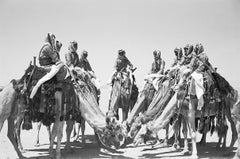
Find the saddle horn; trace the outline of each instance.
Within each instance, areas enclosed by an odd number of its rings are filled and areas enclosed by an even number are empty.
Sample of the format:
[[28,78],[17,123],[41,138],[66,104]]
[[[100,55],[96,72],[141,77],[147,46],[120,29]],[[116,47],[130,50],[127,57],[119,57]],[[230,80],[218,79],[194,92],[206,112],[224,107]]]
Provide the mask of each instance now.
[[35,67],[36,65],[36,56],[33,57],[33,63]]

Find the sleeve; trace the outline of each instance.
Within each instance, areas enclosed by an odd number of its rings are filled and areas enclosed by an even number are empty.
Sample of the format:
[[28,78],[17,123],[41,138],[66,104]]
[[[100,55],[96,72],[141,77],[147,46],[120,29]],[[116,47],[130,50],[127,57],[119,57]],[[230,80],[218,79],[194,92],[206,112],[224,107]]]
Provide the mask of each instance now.
[[115,70],[118,70],[118,62],[119,64],[118,59],[116,59],[114,67]]
[[66,53],[65,56],[65,58],[67,66],[70,66],[71,64],[71,54],[70,53]]
[[164,72],[165,66],[165,62],[166,61],[162,60],[161,67],[159,68],[161,68],[159,72],[161,74],[165,73]]
[[151,68],[150,73],[154,73],[155,71],[155,66],[154,61],[151,66]]
[[126,59],[127,65],[129,65],[132,69],[133,67],[133,66],[129,59],[126,57]]
[[88,60],[87,61],[87,67],[89,71],[93,71],[90,64]]
[[58,52],[52,48],[52,47],[48,45],[48,47],[46,47],[47,50],[50,57],[54,63],[55,63],[60,60],[58,54]]
[[177,58],[175,58],[173,64],[170,66],[172,67],[176,65],[177,63]]
[[198,66],[196,59],[197,61],[197,57],[196,56],[192,56],[191,60],[189,64],[189,67],[193,69],[196,65],[197,64]]

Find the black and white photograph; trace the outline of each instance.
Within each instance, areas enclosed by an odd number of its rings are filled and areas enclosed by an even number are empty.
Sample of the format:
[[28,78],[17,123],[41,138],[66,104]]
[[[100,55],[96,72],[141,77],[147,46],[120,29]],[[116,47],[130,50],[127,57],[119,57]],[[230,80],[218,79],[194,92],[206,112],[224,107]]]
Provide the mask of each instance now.
[[240,0],[0,0],[0,159],[138,159],[240,159],[240,4]]

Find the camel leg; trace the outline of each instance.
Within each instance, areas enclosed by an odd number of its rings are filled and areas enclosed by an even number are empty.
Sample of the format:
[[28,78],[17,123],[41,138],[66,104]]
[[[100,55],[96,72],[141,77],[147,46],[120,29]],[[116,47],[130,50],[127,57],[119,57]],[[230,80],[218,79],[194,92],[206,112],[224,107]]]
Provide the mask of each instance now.
[[151,147],[154,148],[160,145],[161,145],[165,147],[168,145],[168,140],[169,136],[168,138],[169,134],[169,124],[167,124],[165,128],[166,132],[165,133],[165,139],[162,141],[161,139],[162,135],[160,131],[157,132],[157,140],[154,141],[154,145]]
[[125,121],[127,117],[127,109],[126,108],[122,108],[122,121]]
[[51,140],[51,126],[46,126],[48,132],[49,138],[49,143]]
[[174,133],[174,143],[172,147],[174,147],[172,148],[176,150],[180,149],[179,142],[178,137],[179,139],[180,132],[179,134],[180,125],[179,120],[182,120],[180,119],[175,119],[178,120],[174,123],[173,127]]
[[61,159],[62,158],[61,153],[61,142],[63,135],[63,128],[64,122],[62,121],[60,121],[59,126],[57,137],[57,141],[56,152],[56,159]]
[[60,119],[61,109],[60,104],[63,102],[58,99],[61,98],[61,91],[60,93],[56,92],[55,95],[56,102],[55,109],[56,116],[54,124],[52,130],[51,136],[50,139],[51,137],[50,141],[49,152],[51,158],[54,158],[53,149],[54,141],[56,137],[57,136],[59,135]]
[[69,120],[65,123],[67,124],[66,131],[66,135],[67,137],[65,149],[68,151],[70,151],[70,139],[71,133],[73,129],[74,121]]
[[223,141],[222,148],[224,148],[225,150],[226,146],[226,142],[227,134],[227,130],[223,137]]
[[188,120],[190,124],[190,133],[192,141],[192,153],[191,158],[198,158],[197,152],[196,137],[195,122],[195,106],[197,103],[197,99],[191,98],[190,96],[189,108],[189,112],[188,119],[190,120]]
[[[61,142],[63,134],[63,127],[64,123],[65,122],[61,121],[60,120],[62,105],[62,98],[63,96],[61,91],[57,91],[55,92],[56,106],[56,112],[57,116],[56,114],[55,124],[57,124],[56,129],[57,142],[56,151],[56,159],[60,159],[61,157],[61,152],[60,154],[61,146]],[[53,133],[52,135],[54,135]],[[51,141],[52,143],[52,140]]]
[[164,143],[164,146],[167,146],[168,145],[169,131],[169,124],[167,124],[166,127],[166,132],[164,141],[163,145]]
[[37,125],[37,135],[36,139],[35,146],[38,147],[40,146],[39,139],[39,134],[41,127],[42,123],[40,122],[38,122]]
[[23,148],[20,136],[21,132],[21,125],[24,117],[21,115],[18,117],[17,117],[16,121],[15,130],[15,134],[17,139],[18,147],[21,152],[22,153],[26,152],[25,151]]
[[238,148],[233,159],[240,159],[240,121],[237,121],[236,125],[236,129],[238,133]]
[[81,129],[82,137],[81,135],[82,140],[82,144],[84,148],[85,145],[85,133],[84,135],[85,131],[85,121],[86,120],[82,119],[81,125]]
[[183,126],[182,131],[184,138],[184,148],[182,152],[180,152],[184,155],[185,155],[189,154],[189,150],[187,137],[188,133],[187,135],[188,131],[187,132],[188,128],[188,125],[189,127],[188,123],[187,123],[185,118],[183,118],[182,123]]
[[9,139],[14,147],[15,151],[16,151],[18,156],[20,157],[18,158],[25,158],[22,154],[18,148],[18,144],[16,139],[14,135],[14,131],[15,133],[14,128],[14,119],[10,118],[8,118],[8,133],[7,135]]
[[60,122],[56,120],[53,126],[51,135],[50,139],[50,143],[49,150],[50,157],[53,157],[53,147],[55,138],[57,134],[58,127],[59,123]]
[[201,146],[202,145],[205,145],[206,143],[206,132],[203,132],[202,137],[200,141]]
[[233,147],[235,143],[238,138],[238,135],[236,127],[233,120],[231,116],[231,111],[229,107],[231,106],[225,106],[226,108],[226,115],[229,122],[230,122],[232,134],[232,140],[231,138],[230,148],[232,148]]
[[5,120],[0,120],[0,133],[1,131]]
[[73,127],[73,134],[71,138],[76,138],[73,140],[76,140],[77,132],[76,128],[77,126],[76,127],[77,122],[74,122]]
[[[77,127],[78,127],[77,131],[77,135],[75,141],[78,141],[80,137],[80,135],[79,137],[81,127],[81,123],[77,123]],[[81,120],[83,120],[82,118]]]
[[217,150],[220,149],[221,144],[222,140],[222,136],[219,136],[218,142],[216,148]]

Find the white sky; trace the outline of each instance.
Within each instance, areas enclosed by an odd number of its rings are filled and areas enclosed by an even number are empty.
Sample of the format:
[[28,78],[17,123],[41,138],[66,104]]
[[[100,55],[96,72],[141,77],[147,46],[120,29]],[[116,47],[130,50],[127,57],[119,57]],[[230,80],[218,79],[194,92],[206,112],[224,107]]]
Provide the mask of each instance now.
[[65,61],[64,56],[70,41],[75,40],[79,43],[78,54],[84,49],[89,52],[89,60],[98,77],[104,85],[112,72],[118,49],[125,49],[128,57],[137,68],[136,75],[138,86],[142,85],[144,76],[149,72],[151,64],[153,60],[152,52],[156,49],[160,49],[168,67],[173,61],[174,55],[173,51],[175,47],[182,47],[189,43],[194,44],[200,42],[205,46],[205,50],[208,55],[213,66],[218,67],[218,71],[234,86],[239,86],[240,68],[239,60],[240,56],[239,52],[240,48],[240,0],[134,0],[43,0],[0,0],[0,85],[6,85],[12,78],[20,78],[33,56],[37,56],[43,43],[47,32],[55,33],[56,37],[64,44],[61,51],[61,58]]

